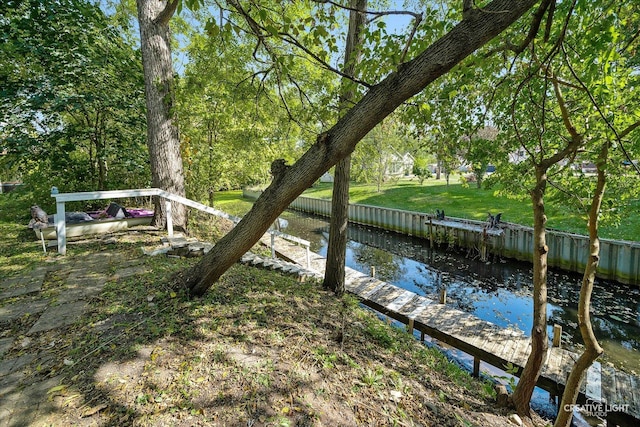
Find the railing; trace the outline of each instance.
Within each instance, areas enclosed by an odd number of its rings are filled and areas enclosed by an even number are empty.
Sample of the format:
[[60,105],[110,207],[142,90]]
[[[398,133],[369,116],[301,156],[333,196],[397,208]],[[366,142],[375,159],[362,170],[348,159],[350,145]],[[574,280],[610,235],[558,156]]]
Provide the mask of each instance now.
[[[56,218],[55,222],[58,251],[60,255],[66,255],[66,226],[65,217],[66,209],[65,202],[124,198],[156,196],[165,198],[167,219],[167,233],[171,238],[173,235],[173,224],[171,212],[171,202],[177,202],[210,214],[227,219],[236,224],[242,219],[236,216],[231,215],[219,210],[157,188],[151,188],[147,189],[117,190],[106,191],[63,193],[58,193],[52,192],[51,196],[56,199]],[[300,238],[283,233],[271,228],[271,245],[272,257],[275,257],[274,242],[275,235],[305,246],[307,251],[307,268],[310,264],[310,242]]]

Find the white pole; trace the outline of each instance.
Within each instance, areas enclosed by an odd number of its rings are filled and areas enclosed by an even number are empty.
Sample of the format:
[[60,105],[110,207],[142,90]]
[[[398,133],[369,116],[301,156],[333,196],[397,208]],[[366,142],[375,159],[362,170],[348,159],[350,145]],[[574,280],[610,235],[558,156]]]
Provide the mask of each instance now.
[[171,206],[171,201],[166,199],[165,203],[167,216],[167,227],[168,235],[169,237],[173,237],[172,213]]
[[57,202],[56,205],[57,209],[56,218],[56,229],[58,248],[58,253],[61,255],[66,255],[66,235],[65,212],[65,202]]
[[40,235],[42,243],[42,245],[44,253],[45,254],[47,253],[46,246],[45,242],[44,235],[42,232],[42,230],[40,230]]

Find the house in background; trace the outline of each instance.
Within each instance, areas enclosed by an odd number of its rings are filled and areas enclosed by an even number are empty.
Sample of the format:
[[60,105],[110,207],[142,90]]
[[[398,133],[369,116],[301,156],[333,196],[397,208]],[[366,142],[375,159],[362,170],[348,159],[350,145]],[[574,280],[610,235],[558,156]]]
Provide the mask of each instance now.
[[385,177],[396,177],[408,175],[412,174],[415,158],[408,152],[401,154],[395,150],[388,155],[386,160]]
[[334,181],[334,177],[327,171],[320,177],[319,181],[323,183],[333,183]]

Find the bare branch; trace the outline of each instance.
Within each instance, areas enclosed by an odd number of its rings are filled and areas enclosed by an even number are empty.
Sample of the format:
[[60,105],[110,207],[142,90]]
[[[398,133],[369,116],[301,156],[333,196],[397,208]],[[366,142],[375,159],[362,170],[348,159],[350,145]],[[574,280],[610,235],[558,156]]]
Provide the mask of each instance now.
[[549,6],[546,23],[544,36],[543,40],[546,42],[549,40],[550,36],[553,19],[557,0],[552,0],[551,4]]
[[571,120],[570,114],[567,107],[566,101],[563,95],[559,84],[557,80],[552,77],[550,79],[553,85],[554,90],[556,97],[561,113],[562,120],[565,127],[571,136],[571,140],[582,138],[581,134],[577,130]]
[[620,51],[621,52],[623,52],[629,49],[640,36],[640,27],[636,32],[630,39],[627,43]]
[[419,25],[423,18],[422,14],[416,14],[418,15],[414,17],[412,29],[404,48],[403,49],[400,59],[399,63],[403,63],[404,61],[410,45],[417,31],[417,29]]

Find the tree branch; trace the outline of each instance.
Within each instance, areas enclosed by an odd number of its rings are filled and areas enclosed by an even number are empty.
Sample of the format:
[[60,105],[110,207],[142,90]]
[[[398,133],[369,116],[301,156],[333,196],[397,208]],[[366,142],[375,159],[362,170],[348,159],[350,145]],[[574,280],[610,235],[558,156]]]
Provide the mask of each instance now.
[[530,25],[528,33],[524,40],[518,45],[512,43],[508,41],[503,45],[489,51],[485,56],[490,56],[497,52],[506,51],[504,50],[511,51],[518,55],[524,51],[534,39],[538,32],[544,15],[553,0],[543,0],[538,7],[536,11],[533,15],[532,21]]
[[474,0],[463,0],[463,8],[462,13],[463,19],[465,19],[469,17],[475,5],[475,4]]
[[[423,17],[422,13],[403,10],[384,11],[358,10],[352,7],[339,4],[330,0],[312,0],[318,3],[325,3],[330,4],[338,8],[352,12],[359,12],[374,16],[363,25],[367,25],[382,17],[392,15],[408,15],[413,17],[413,25],[409,35],[409,37],[401,54],[399,63],[403,63],[405,59],[410,45],[417,31],[418,26],[422,21]],[[346,77],[343,74],[342,77]]]
[[167,2],[167,3],[164,9],[158,15],[154,21],[154,23],[164,25],[168,24],[170,20],[174,14],[177,8],[178,4],[180,0],[171,0]]
[[[319,64],[325,69],[365,87],[369,88],[373,85],[349,75],[332,66],[325,61],[301,43],[289,33],[279,32],[278,34],[282,40],[301,50]],[[267,30],[253,19],[237,0],[229,0],[229,2],[245,20],[249,26],[253,35],[258,38],[260,44],[262,44],[275,62],[278,56],[273,52],[271,47],[266,40],[269,36],[265,34]]]
[[356,9],[349,6],[339,4],[333,1],[329,0],[312,0],[317,3],[329,4],[341,9],[349,11],[363,12],[369,15],[373,15],[374,17],[364,24],[368,24],[381,17],[391,15],[408,15],[412,16],[416,19],[422,19],[422,13],[413,12],[404,10],[386,11],[371,11],[373,10],[360,11]]

